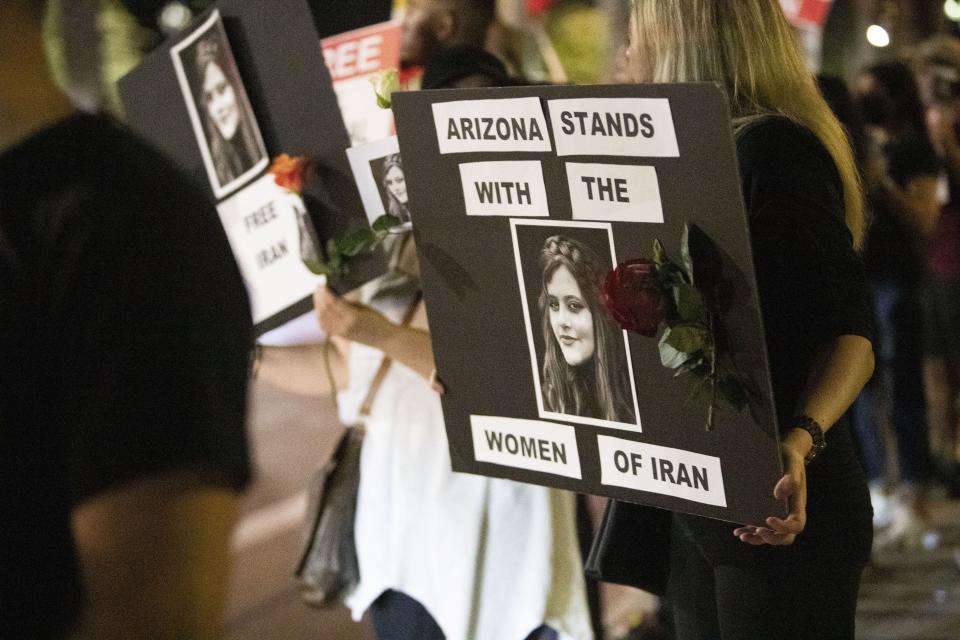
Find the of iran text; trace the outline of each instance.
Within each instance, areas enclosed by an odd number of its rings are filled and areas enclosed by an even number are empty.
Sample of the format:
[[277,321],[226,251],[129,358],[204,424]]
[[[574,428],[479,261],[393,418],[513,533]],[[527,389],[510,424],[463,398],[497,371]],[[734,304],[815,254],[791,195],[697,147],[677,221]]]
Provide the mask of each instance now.
[[475,459],[478,461],[581,479],[581,472],[575,432],[573,427],[550,422],[502,417],[470,415]]
[[723,507],[727,506],[721,467],[720,458],[678,449],[642,443],[598,434],[597,440],[601,466],[601,484],[627,488],[676,497],[700,503]]

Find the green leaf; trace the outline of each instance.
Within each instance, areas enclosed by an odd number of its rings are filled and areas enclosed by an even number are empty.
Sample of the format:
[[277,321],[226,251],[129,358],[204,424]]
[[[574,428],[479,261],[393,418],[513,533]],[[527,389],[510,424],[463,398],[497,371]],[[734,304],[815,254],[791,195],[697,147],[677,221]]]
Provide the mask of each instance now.
[[705,326],[698,324],[679,324],[671,328],[666,343],[678,351],[688,354],[693,354],[702,350],[707,343],[709,338],[709,330]]
[[402,225],[403,223],[399,217],[389,214],[384,214],[379,217],[372,223],[371,227],[375,232],[387,234],[394,228]]
[[334,272],[339,273],[342,265],[343,264],[343,260],[340,254],[331,254],[327,261],[327,265],[329,270],[332,275]]
[[671,262],[668,261],[658,268],[657,275],[661,287],[668,288],[673,288],[681,285],[686,284],[686,278],[681,269]]
[[663,266],[668,260],[662,245],[658,239],[654,239],[653,244],[653,263],[659,267]]
[[676,369],[683,366],[694,357],[690,354],[681,352],[668,343],[671,333],[671,328],[668,327],[664,332],[659,341],[658,345],[662,366],[672,369]]
[[332,238],[326,242],[327,262],[332,265],[335,259],[339,259],[340,251],[336,240]]
[[675,378],[685,374],[690,373],[699,375],[710,370],[708,368],[704,368],[702,358],[695,356],[691,357],[687,354],[682,354],[684,355],[690,358],[690,359],[680,365],[676,370],[673,376]]
[[736,409],[741,410],[748,404],[748,399],[746,391],[738,379],[733,375],[723,375],[718,378],[718,390],[721,398]]
[[709,380],[709,377],[702,377],[691,384],[689,390],[684,402],[685,405],[689,404],[698,399],[702,395]]
[[330,271],[328,265],[318,260],[312,259],[304,259],[303,262],[307,269],[316,275],[328,275],[329,277]]
[[353,232],[344,237],[339,244],[339,248],[340,252],[343,256],[352,257],[357,255],[372,248],[378,240],[375,235],[370,229],[364,228]]
[[698,289],[691,284],[683,283],[673,287],[673,295],[676,309],[681,319],[686,322],[707,324],[709,320],[709,313],[704,302],[701,294]]
[[693,285],[694,281],[694,272],[693,261],[689,246],[689,226],[685,223],[683,227],[683,230],[681,238],[681,262],[682,260],[684,270],[688,278],[688,282]]

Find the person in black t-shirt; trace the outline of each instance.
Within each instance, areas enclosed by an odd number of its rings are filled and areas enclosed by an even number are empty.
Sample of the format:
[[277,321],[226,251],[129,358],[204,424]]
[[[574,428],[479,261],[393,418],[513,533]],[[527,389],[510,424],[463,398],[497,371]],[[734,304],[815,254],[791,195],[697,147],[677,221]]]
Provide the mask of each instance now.
[[[859,578],[869,556],[871,537],[869,493],[856,457],[845,413],[873,371],[871,324],[863,268],[854,250],[863,233],[863,203],[853,156],[846,136],[817,89],[777,1],[635,0],[631,17],[630,72],[635,82],[721,82],[729,99],[770,364],[785,473],[771,492],[789,504],[789,514],[738,526],[694,515],[672,515],[668,596],[673,607],[677,638],[773,638],[853,640]],[[654,566],[668,550],[664,548],[636,548],[633,562],[646,556]]]
[[228,539],[239,494],[250,474],[244,425],[247,364],[252,334],[246,293],[215,211],[200,193],[161,156],[105,117],[76,114],[48,77],[41,35],[42,1],[6,0],[0,4],[0,471],[0,638],[60,639],[74,634],[99,639],[219,637],[228,563]]

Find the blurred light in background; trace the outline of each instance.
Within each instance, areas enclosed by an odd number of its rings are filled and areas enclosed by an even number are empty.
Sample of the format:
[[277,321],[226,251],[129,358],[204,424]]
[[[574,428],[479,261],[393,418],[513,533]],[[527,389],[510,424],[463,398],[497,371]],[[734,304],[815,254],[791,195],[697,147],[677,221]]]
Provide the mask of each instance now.
[[956,22],[960,22],[960,0],[945,0],[943,8],[946,17]]
[[876,24],[874,24],[869,26],[866,32],[866,36],[868,43],[875,47],[881,48],[890,45],[890,38],[889,34],[885,28]]
[[166,4],[160,11],[158,17],[158,26],[163,33],[168,36],[177,33],[188,25],[193,16],[193,11],[182,2],[178,1],[174,1]]

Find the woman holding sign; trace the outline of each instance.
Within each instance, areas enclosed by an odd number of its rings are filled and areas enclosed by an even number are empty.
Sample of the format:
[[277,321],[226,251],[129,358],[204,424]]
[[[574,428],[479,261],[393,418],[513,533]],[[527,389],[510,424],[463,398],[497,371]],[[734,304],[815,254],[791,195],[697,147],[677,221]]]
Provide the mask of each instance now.
[[[679,638],[853,638],[855,611],[861,573],[869,557],[872,532],[869,496],[845,413],[873,371],[870,312],[862,266],[855,250],[864,234],[862,194],[847,137],[815,86],[777,0],[634,0],[631,18],[630,71],[635,82],[718,82],[726,88],[733,122],[779,419],[785,474],[771,491],[789,504],[789,514],[738,526],[694,516],[674,514],[669,586]],[[666,549],[645,549],[642,554],[665,554]]]
[[361,304],[349,303],[322,287],[314,296],[317,318],[325,333],[351,340],[348,358],[349,386],[338,394],[341,420],[350,425],[361,420],[361,407],[385,356],[392,358],[365,422],[366,433],[362,453],[355,535],[361,582],[346,602],[357,620],[368,611],[380,640],[588,640],[593,639],[575,523],[575,501],[572,493],[505,480],[452,472],[431,343],[423,304],[418,304],[409,326],[399,321],[414,300],[419,300],[419,270],[412,234],[392,236],[386,248],[392,271],[362,287]]

